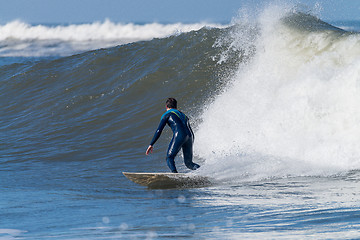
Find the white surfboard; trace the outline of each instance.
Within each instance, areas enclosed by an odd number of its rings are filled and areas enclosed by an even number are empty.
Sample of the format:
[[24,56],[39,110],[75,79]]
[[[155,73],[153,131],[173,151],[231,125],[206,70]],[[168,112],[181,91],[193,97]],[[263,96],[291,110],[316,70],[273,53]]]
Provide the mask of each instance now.
[[190,188],[210,186],[211,182],[208,177],[189,174],[181,173],[144,173],[126,172],[122,173],[130,180],[140,185],[145,186],[152,189],[158,189],[181,188]]

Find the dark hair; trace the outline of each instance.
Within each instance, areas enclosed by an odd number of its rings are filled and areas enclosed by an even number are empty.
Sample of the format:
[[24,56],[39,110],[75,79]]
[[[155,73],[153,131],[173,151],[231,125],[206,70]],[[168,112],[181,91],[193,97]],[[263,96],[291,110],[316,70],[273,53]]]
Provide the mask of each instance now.
[[172,108],[177,109],[177,100],[174,98],[168,98],[166,102],[167,109],[168,108]]

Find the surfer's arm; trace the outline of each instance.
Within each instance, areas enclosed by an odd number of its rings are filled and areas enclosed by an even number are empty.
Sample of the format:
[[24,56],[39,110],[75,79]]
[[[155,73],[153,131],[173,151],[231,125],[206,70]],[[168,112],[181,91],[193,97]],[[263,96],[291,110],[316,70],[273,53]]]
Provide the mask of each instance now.
[[169,116],[164,116],[161,120],[157,129],[149,146],[153,146],[160,136],[166,124],[168,117]]
[[156,131],[152,140],[146,151],[146,155],[151,154],[153,150],[153,146],[160,136],[164,127],[165,127],[167,120],[167,118],[166,120],[164,116],[161,120],[157,130]]

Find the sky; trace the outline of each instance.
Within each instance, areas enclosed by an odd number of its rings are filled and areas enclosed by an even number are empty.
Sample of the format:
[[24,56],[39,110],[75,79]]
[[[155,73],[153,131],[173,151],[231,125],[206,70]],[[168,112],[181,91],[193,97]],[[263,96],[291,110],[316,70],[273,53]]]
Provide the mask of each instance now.
[[[197,22],[220,23],[229,23],[234,16],[235,18],[240,8],[258,8],[262,5],[274,1],[266,0],[0,0],[0,25],[15,20],[19,20],[33,24],[48,23],[61,24],[91,23],[89,22],[102,21],[108,19],[114,22],[129,23],[129,22],[140,23],[156,22],[163,23],[172,23],[176,22],[191,23]],[[295,2],[301,5],[307,5],[310,9],[316,6],[321,6],[320,19],[332,21],[360,20],[360,0],[286,0],[280,1],[276,0],[276,2]]]

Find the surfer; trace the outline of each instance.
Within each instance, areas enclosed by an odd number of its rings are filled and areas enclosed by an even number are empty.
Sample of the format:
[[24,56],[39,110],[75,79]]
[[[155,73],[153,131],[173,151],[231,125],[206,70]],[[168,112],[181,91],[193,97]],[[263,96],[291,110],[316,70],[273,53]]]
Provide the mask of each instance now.
[[166,112],[162,116],[159,125],[149,146],[146,151],[146,155],[153,152],[153,146],[160,136],[165,125],[168,124],[173,132],[173,137],[170,143],[168,148],[166,161],[168,166],[173,173],[178,173],[175,165],[175,157],[182,147],[184,159],[185,166],[191,170],[195,170],[200,167],[200,166],[192,161],[193,155],[193,147],[194,135],[192,130],[190,126],[189,120],[185,114],[177,110],[177,103],[176,99],[172,98],[168,98],[166,102]]

